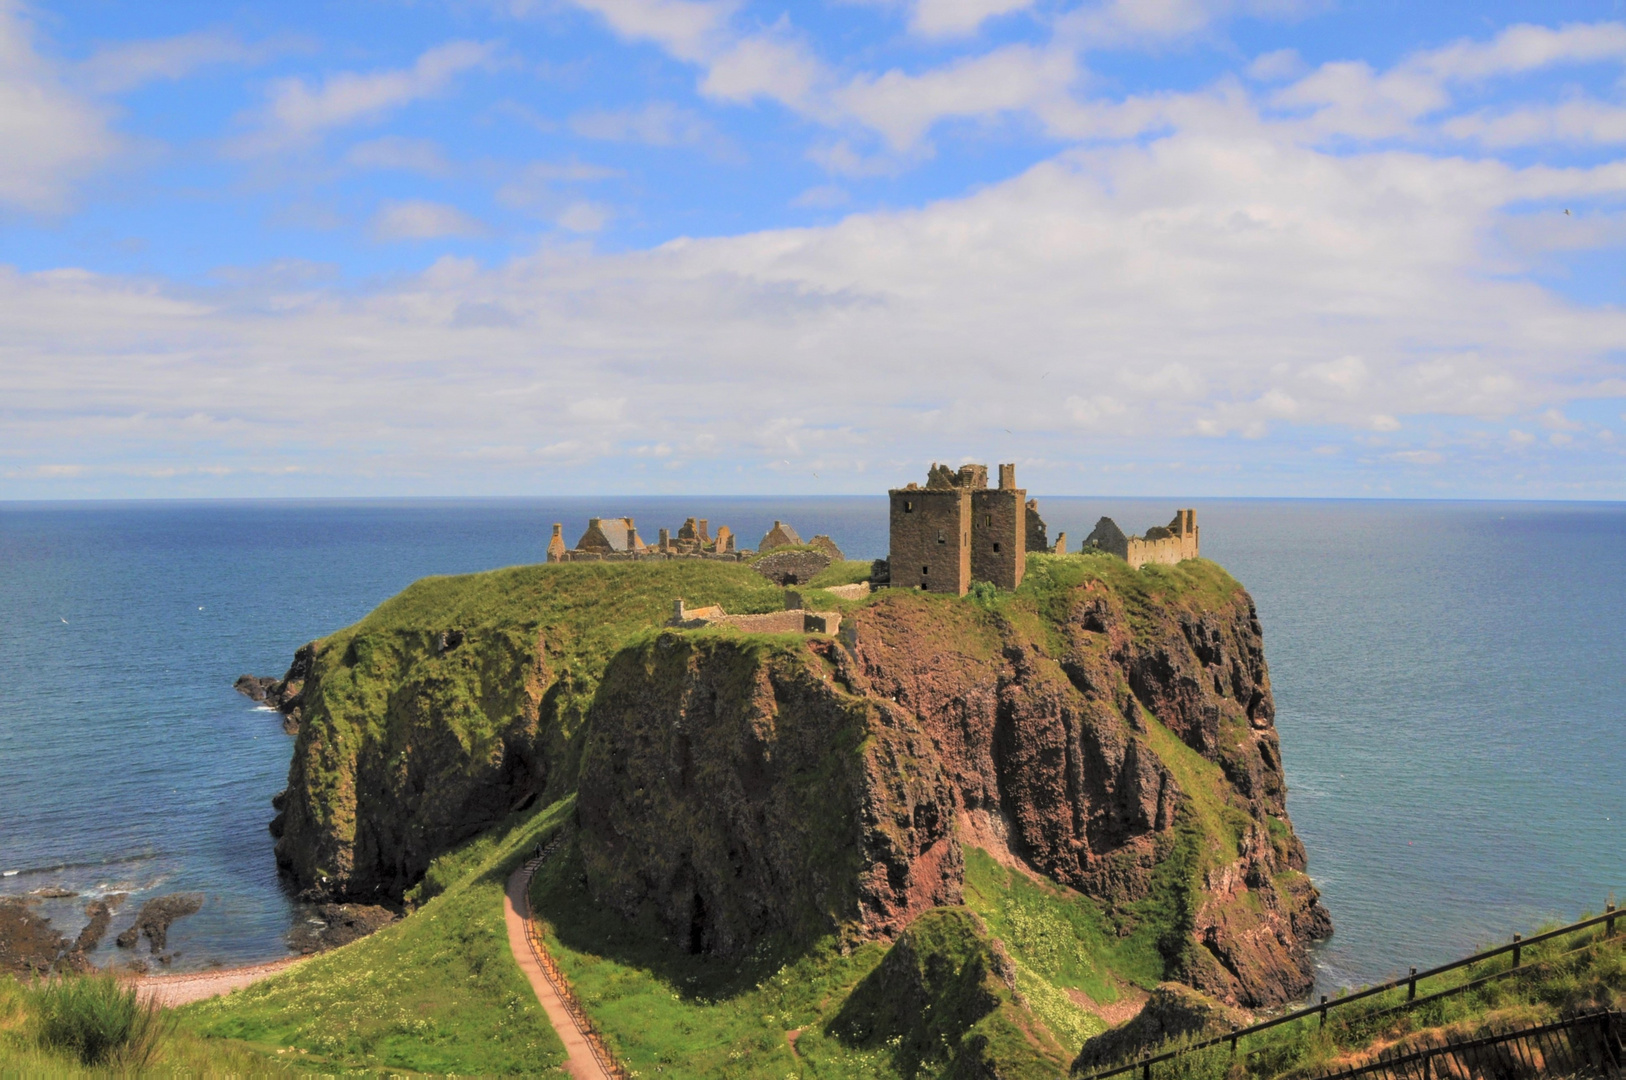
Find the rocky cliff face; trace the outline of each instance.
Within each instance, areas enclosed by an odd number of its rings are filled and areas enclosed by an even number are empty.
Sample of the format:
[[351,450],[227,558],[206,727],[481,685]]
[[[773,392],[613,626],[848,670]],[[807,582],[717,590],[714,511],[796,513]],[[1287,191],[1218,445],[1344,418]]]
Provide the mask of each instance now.
[[632,917],[649,912],[692,949],[736,953],[764,939],[840,927],[862,935],[891,936],[924,908],[957,901],[963,869],[956,841],[979,844],[1115,907],[1166,893],[1170,925],[1162,943],[1170,974],[1234,1004],[1267,1005],[1302,997],[1313,981],[1306,945],[1331,931],[1285,813],[1285,794],[1260,628],[1248,595],[1209,563],[1174,572],[1095,574],[1099,559],[1056,560],[1032,589],[991,610],[971,602],[897,591],[847,614],[841,644],[814,640],[776,644],[668,633],[616,661],[594,706],[578,800],[584,853],[595,894]]
[[377,631],[301,649],[307,672],[299,698],[301,718],[286,790],[274,799],[277,861],[310,900],[392,902],[421,878],[433,857],[494,823],[546,785],[548,773],[539,718],[543,695],[550,682],[543,641],[520,634],[493,632],[477,635]]

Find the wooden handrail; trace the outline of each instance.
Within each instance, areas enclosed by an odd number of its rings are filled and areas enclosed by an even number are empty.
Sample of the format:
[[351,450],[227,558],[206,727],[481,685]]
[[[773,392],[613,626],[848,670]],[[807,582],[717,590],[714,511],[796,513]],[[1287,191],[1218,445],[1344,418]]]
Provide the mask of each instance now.
[[[1617,918],[1626,917],[1610,903],[1602,915],[1594,916],[1530,938],[1515,937],[1513,942],[1420,972],[1413,971],[1406,976],[1313,1005],[1210,1039],[1158,1055],[1139,1059],[1112,1069],[1088,1074],[1080,1080],[1102,1080],[1138,1069],[1149,1080],[1151,1066],[1174,1058],[1229,1042],[1234,1047],[1241,1038],[1318,1014],[1324,1023],[1329,1010],[1408,985],[1414,994],[1417,981],[1464,967],[1601,924],[1606,924],[1605,937],[1613,935]],[[1462,991],[1484,980],[1476,980],[1470,984],[1407,1002],[1411,1007]]]
[[534,915],[530,899],[530,883],[537,869],[558,847],[564,838],[560,835],[555,837],[539,854],[523,866],[525,908],[524,913],[525,934],[528,945],[544,975],[557,993],[596,1061],[605,1072],[616,1080],[630,1080],[630,1074],[615,1058],[602,1036],[580,1003],[562,970],[547,950],[539,922]]

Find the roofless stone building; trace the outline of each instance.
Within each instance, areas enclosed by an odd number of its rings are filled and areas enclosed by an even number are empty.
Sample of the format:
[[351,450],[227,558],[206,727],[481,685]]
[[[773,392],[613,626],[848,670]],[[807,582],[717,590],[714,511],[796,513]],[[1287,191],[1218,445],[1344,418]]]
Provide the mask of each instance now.
[[998,465],[998,488],[989,488],[987,465],[963,465],[957,472],[933,463],[924,489],[915,483],[890,491],[890,541],[889,568],[892,585],[965,595],[973,581],[988,581],[1001,588],[1016,589],[1024,575],[1030,534],[1026,491],[1016,486],[1014,463]]

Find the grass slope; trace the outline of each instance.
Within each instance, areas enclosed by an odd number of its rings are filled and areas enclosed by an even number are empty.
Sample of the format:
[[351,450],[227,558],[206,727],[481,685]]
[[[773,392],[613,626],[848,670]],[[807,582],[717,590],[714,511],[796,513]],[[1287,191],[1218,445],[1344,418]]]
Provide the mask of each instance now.
[[[1521,975],[1501,979],[1408,1010],[1392,1011],[1405,1002],[1405,987],[1330,1012],[1324,1028],[1315,1016],[1242,1039],[1237,1061],[1225,1045],[1193,1053],[1154,1067],[1154,1080],[1299,1080],[1358,1063],[1379,1051],[1403,1052],[1407,1049],[1539,1025],[1594,1008],[1626,1009],[1626,929],[1606,939],[1600,926],[1524,949]],[[1511,956],[1505,955],[1419,982],[1420,998],[1510,970]],[[1165,1044],[1166,1050],[1199,1040],[1194,1038]]]
[[574,801],[569,799],[520,816],[435,861],[423,892],[435,894],[417,912],[369,937],[309,961],[288,972],[231,995],[180,1009],[182,1027],[196,1036],[285,1046],[331,1064],[444,1073],[549,1073],[561,1068],[564,1049],[509,951],[502,900],[506,878],[539,842],[568,818]]
[[832,937],[820,940],[795,960],[781,964],[764,949],[740,962],[683,952],[652,924],[633,924],[593,901],[583,884],[580,855],[571,844],[545,864],[533,880],[532,906],[546,922],[548,948],[565,972],[582,1003],[623,1061],[642,1076],[782,1080],[785,1076],[890,1080],[897,1076],[885,1051],[849,1048],[822,1031],[854,986],[880,962],[886,947],[871,943],[842,956]]
[[[0,977],[0,1076],[98,1076],[129,1075],[128,1064],[116,1056],[110,1063],[92,1068],[82,1065],[80,1055],[68,1048],[42,1046],[42,989],[7,977]],[[274,1052],[232,1040],[202,1038],[163,1022],[151,1060],[140,1068],[140,1076],[196,1075],[270,1075],[288,1071],[288,1067]]]

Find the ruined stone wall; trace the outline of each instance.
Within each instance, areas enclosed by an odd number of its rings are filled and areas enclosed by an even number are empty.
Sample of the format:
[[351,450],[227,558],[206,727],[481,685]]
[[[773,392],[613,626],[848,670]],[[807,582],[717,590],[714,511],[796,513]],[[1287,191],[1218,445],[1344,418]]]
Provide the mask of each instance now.
[[891,502],[890,523],[891,549],[889,559],[892,585],[965,595],[971,580],[971,546],[970,542],[971,492],[964,487],[894,489],[889,493]]
[[1199,558],[1199,549],[1197,533],[1194,528],[1191,533],[1152,539],[1133,537],[1127,539],[1126,559],[1133,569],[1149,563],[1172,565],[1187,559]]
[[698,551],[671,551],[663,552],[656,549],[647,548],[636,552],[604,552],[580,550],[566,550],[557,561],[550,557],[549,561],[569,562],[588,561],[647,561],[695,558],[736,562],[743,561],[754,554],[750,549],[721,553]]
[[1002,488],[977,490],[971,493],[971,578],[975,581],[987,581],[1002,589],[1016,589],[1025,574],[1027,522],[1024,490]]

